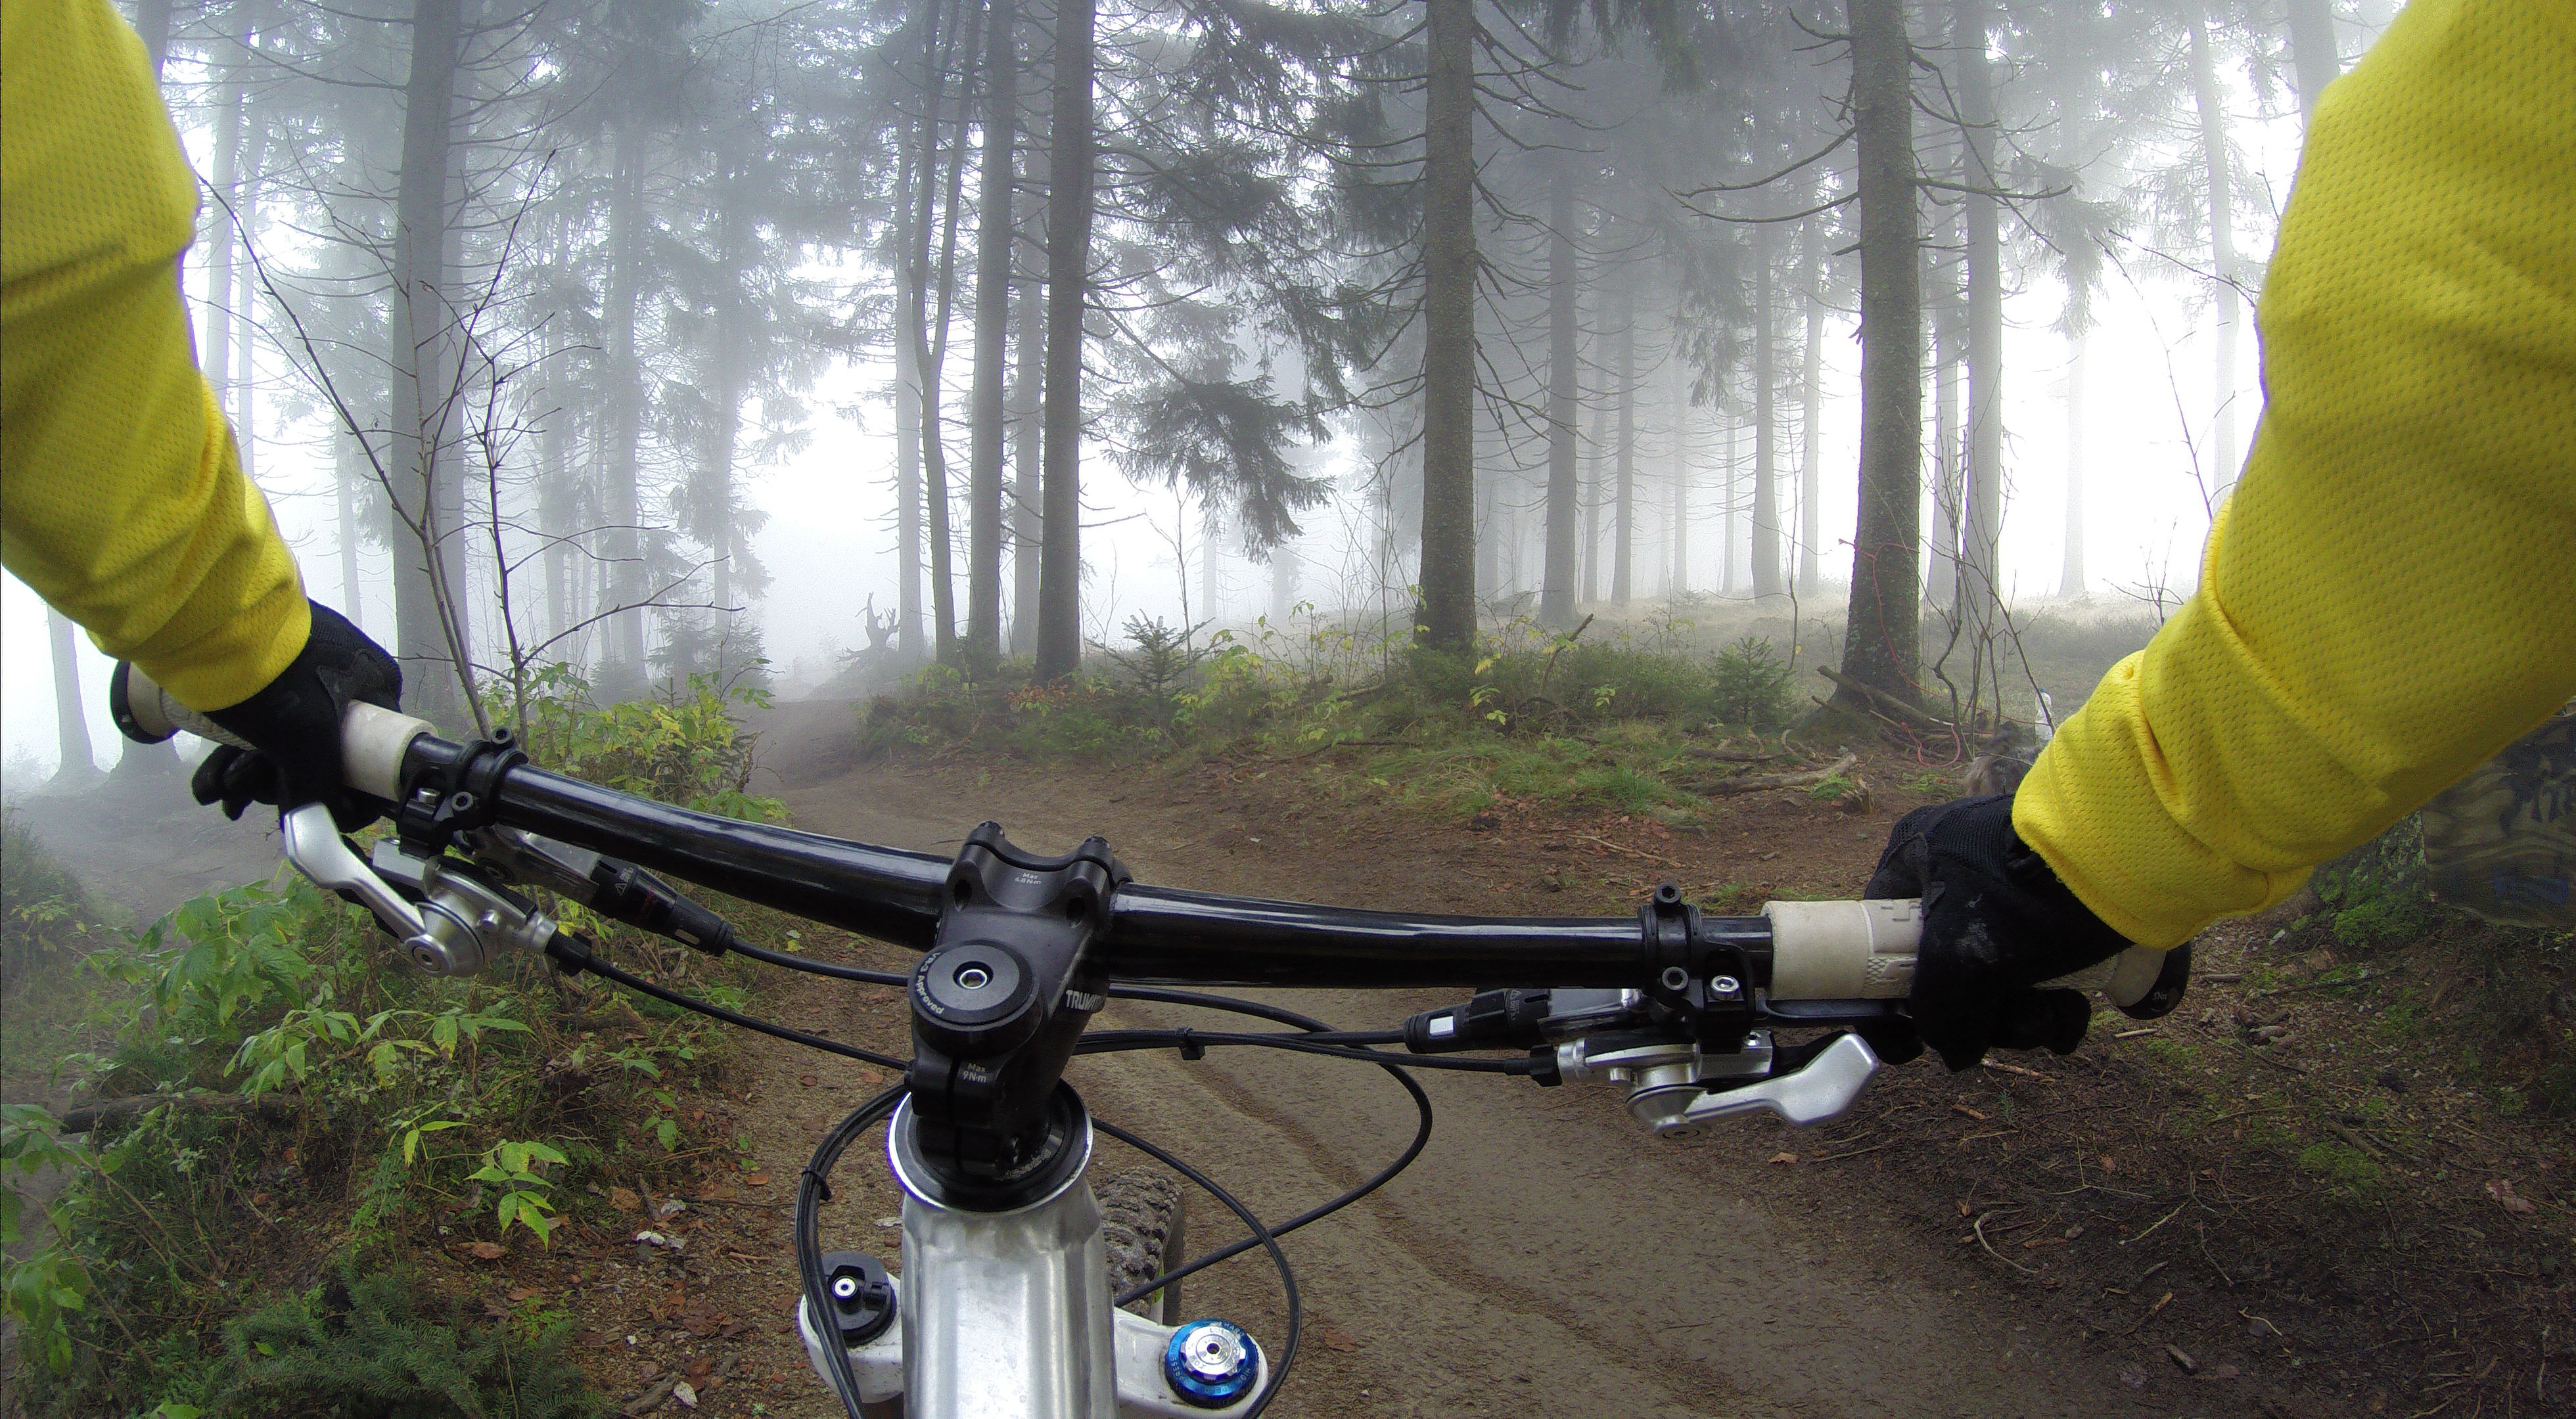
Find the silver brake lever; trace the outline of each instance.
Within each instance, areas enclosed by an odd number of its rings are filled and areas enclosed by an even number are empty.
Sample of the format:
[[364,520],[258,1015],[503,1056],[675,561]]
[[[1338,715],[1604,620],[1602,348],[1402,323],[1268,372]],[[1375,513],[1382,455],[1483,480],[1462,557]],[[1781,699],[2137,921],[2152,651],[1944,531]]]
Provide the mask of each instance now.
[[311,881],[327,890],[352,892],[400,942],[406,954],[434,970],[443,955],[437,943],[429,937],[419,910],[399,895],[346,845],[327,805],[312,802],[282,815],[283,856]]
[[1844,1034],[1801,1069],[1738,1088],[1698,1096],[1677,1118],[1657,1128],[1659,1135],[1674,1136],[1684,1130],[1694,1130],[1722,1118],[1766,1110],[1793,1124],[1813,1124],[1836,1117],[1848,1108],[1880,1066],[1878,1057],[1858,1034]]

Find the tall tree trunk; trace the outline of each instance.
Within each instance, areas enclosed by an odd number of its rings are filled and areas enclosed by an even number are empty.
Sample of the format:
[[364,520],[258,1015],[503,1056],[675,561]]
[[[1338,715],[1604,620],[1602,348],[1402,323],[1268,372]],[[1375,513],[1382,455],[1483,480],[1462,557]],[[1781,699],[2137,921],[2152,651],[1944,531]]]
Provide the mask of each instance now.
[[969,583],[966,642],[970,658],[980,665],[998,655],[1000,643],[1002,483],[1005,435],[1005,372],[1013,237],[1013,129],[1018,98],[1014,0],[989,0],[986,25],[985,98],[980,159],[973,381],[970,396],[969,501]]
[[1923,251],[1927,282],[1924,298],[1930,307],[1933,415],[1933,534],[1928,547],[1926,601],[1939,613],[1956,619],[1959,603],[1964,447],[1959,415],[1965,336],[1958,264],[1942,248],[1956,245],[1956,221],[1945,217],[1943,233]]
[[1631,599],[1634,581],[1634,557],[1636,540],[1634,446],[1636,284],[1633,264],[1622,269],[1618,286],[1617,385],[1618,426],[1615,447],[1615,494],[1611,598],[1613,606],[1625,606]]
[[1476,354],[1474,299],[1477,263],[1473,197],[1474,46],[1478,25],[1473,0],[1426,0],[1428,64],[1425,127],[1423,250],[1424,298],[1423,493],[1420,636],[1428,648],[1464,652],[1472,646],[1475,636],[1472,409]]
[[1754,311],[1755,439],[1751,553],[1753,588],[1758,600],[1784,595],[1780,538],[1781,521],[1777,493],[1777,327],[1779,315],[1775,286],[1776,249],[1775,224],[1764,224],[1754,228]]
[[79,683],[79,665],[71,620],[49,606],[46,612],[57,717],[60,764],[50,783],[64,789],[83,787],[98,776]]
[[2232,228],[2232,176],[2224,113],[2205,22],[2196,16],[2189,26],[2195,98],[2209,199],[2212,273],[2217,304],[2217,329],[2212,477],[2217,498],[2223,498],[2238,476],[2236,403],[2240,304],[2234,280],[2237,270]]
[[[1861,451],[1855,557],[1842,669],[1854,681],[1911,701],[1919,665],[1918,540],[1921,422],[1920,245],[1910,75],[1913,52],[1906,30],[1904,0],[1849,0],[1858,153],[1856,162],[1860,216],[1862,374]],[[1835,702],[1855,714],[1865,709],[1855,692],[1838,688]]]
[[2301,105],[2303,126],[2313,120],[2316,103],[2324,87],[2341,74],[2342,64],[2336,35],[2333,0],[2287,0],[2287,19],[2298,97]]
[[210,185],[217,200],[203,202],[203,216],[211,225],[208,259],[204,333],[200,342],[201,366],[221,408],[231,405],[236,262],[235,218],[230,205],[237,199],[244,123],[243,63],[231,60],[224,65],[225,77],[216,105]]
[[1585,472],[1582,495],[1583,505],[1581,591],[1580,604],[1590,605],[1599,601],[1601,537],[1599,524],[1606,494],[1604,470],[1605,454],[1608,444],[1608,400],[1596,397],[1585,449]]
[[1044,400],[1043,532],[1037,678],[1048,682],[1071,674],[1080,666],[1080,620],[1079,469],[1082,428],[1082,358],[1091,246],[1097,137],[1094,127],[1094,32],[1097,0],[1059,0],[1054,29],[1055,93],[1051,123],[1047,253],[1049,273]]
[[[948,53],[954,48],[968,54],[968,71],[962,78],[958,137],[948,165],[938,264],[932,269],[928,244],[935,186],[925,182],[920,207],[918,262],[922,275],[911,287],[915,305],[908,327],[922,348],[919,355],[924,481],[934,655],[941,665],[954,665],[958,651],[945,418],[942,409],[945,358],[955,297],[955,256],[959,227],[965,152],[964,117],[974,82],[974,32],[943,39],[926,77],[929,104],[922,130],[921,170],[935,174]],[[931,289],[937,293],[936,319],[926,320],[920,306]]]
[[145,45],[156,83],[160,80],[167,61],[174,9],[173,0],[136,0],[134,26]]
[[1041,438],[1040,393],[1042,384],[1044,281],[1029,279],[1019,282],[1019,328],[1016,335],[1016,368],[1011,395],[1014,444],[1014,474],[1010,505],[1013,582],[1009,653],[1015,657],[1033,656],[1036,648],[1042,527],[1040,499]]
[[645,683],[645,571],[642,560],[639,448],[644,399],[636,344],[646,215],[642,198],[642,135],[630,126],[618,130],[609,216],[611,267],[603,316],[607,335],[607,396],[603,406],[605,468],[602,511],[607,528],[602,611],[608,612],[599,684],[611,702],[640,695]]
[[369,475],[367,461],[358,432],[344,428],[335,431],[335,490],[340,592],[337,608],[354,624],[364,627],[359,556],[362,533],[359,526],[356,491],[359,480]]
[[465,663],[471,654],[457,547],[449,545],[460,519],[461,477],[453,442],[457,415],[447,295],[454,109],[461,40],[461,0],[416,0],[413,10],[394,245],[393,394],[389,502],[397,607],[397,642],[410,709],[451,728],[471,723]]
[[1549,183],[1548,291],[1549,339],[1545,544],[1539,617],[1543,625],[1561,629],[1572,626],[1578,568],[1577,527],[1579,489],[1576,460],[1578,380],[1576,336],[1578,287],[1573,232],[1576,173],[1573,153],[1557,153]]
[[[900,331],[895,339],[896,468],[898,541],[900,546],[895,647],[902,660],[915,663],[927,658],[922,640],[924,621],[921,595],[924,570],[922,516],[922,423],[918,345]],[[900,307],[909,310],[909,290],[897,297]],[[908,273],[897,276],[900,284],[908,288],[912,278]]]
[[1687,432],[1688,384],[1676,339],[1670,357],[1669,401],[1668,405],[1672,441],[1672,483],[1673,487],[1670,591],[1677,596],[1689,592],[1688,559],[1689,494],[1691,477]]
[[1270,551],[1270,619],[1274,625],[1284,627],[1294,614],[1301,559],[1293,544],[1282,542]]
[[1987,50],[1992,15],[1989,0],[1965,0],[1957,7],[1953,43],[1959,58],[1959,101],[1968,160],[1962,208],[1967,274],[1968,460],[1965,480],[1962,591],[1972,638],[1982,650],[2000,623],[2000,571],[1999,553],[2004,443],[2000,200],[1991,193],[2002,181],[1994,161],[1995,115]]
[[265,156],[265,145],[258,132],[247,125],[243,145],[243,167],[236,206],[237,221],[236,246],[241,258],[238,267],[234,319],[237,367],[233,383],[234,429],[239,464],[245,477],[255,481],[259,448],[256,430],[256,399],[258,384],[255,359],[259,290],[253,244],[262,185],[258,169]]
[[1809,222],[1802,233],[1803,269],[1801,282],[1805,313],[1802,359],[1802,418],[1797,579],[1797,592],[1805,598],[1819,593],[1822,546],[1820,515],[1820,453],[1822,408],[1821,353],[1826,318],[1820,271],[1821,240],[1817,223]]
[[2084,468],[2084,415],[2087,333],[2080,326],[2069,331],[2066,400],[2066,480],[2063,558],[2059,594],[2068,599],[2084,599],[2089,592],[2085,567]]
[[1726,415],[1721,400],[1718,415],[1726,421],[1724,501],[1720,530],[1722,549],[1721,591],[1732,596],[1740,587],[1737,553],[1738,538],[1736,526],[1740,511],[1739,498],[1739,442],[1737,421]]

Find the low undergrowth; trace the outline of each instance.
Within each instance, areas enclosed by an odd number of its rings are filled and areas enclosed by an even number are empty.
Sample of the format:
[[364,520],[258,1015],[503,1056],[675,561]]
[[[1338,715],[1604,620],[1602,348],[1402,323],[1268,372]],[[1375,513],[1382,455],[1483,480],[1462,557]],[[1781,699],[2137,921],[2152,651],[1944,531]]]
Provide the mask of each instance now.
[[[680,1092],[726,1069],[725,1041],[700,1017],[517,957],[453,982],[412,971],[363,911],[286,874],[196,899],[136,934],[88,923],[78,974],[94,995],[89,1048],[65,1054],[53,1071],[79,1101],[61,1117],[29,1103],[0,1108],[0,1227],[10,1246],[0,1291],[19,1332],[21,1391],[35,1414],[494,1414],[566,1416],[599,1412],[598,1401],[567,1353],[570,1320],[496,1291],[475,1268],[614,1222],[611,1189],[696,1175],[738,1159],[740,1141],[714,1134]],[[750,757],[719,696],[702,684],[668,702],[595,708],[576,679],[555,675],[528,724],[541,763],[691,805],[775,821],[780,806],[742,792]],[[746,999],[724,968],[652,938],[607,934],[604,951],[672,986],[730,1006]]]

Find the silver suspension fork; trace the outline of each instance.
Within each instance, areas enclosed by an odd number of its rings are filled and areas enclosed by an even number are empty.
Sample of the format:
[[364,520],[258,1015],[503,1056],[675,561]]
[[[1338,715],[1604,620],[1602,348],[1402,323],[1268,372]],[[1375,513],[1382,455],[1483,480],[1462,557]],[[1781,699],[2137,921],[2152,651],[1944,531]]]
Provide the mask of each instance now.
[[[903,1192],[901,1274],[895,1278],[897,1325],[847,1351],[863,1402],[873,1405],[901,1397],[905,1419],[1230,1419],[1245,1412],[1269,1380],[1268,1357],[1228,1323],[1213,1320],[1166,1327],[1111,1305],[1101,1211],[1085,1179],[1094,1143],[1087,1113],[1079,1113],[1078,1137],[1068,1142],[1079,1162],[1061,1185],[1031,1204],[1001,1212],[951,1206],[902,1144],[913,1122],[908,1099],[889,1122],[888,1162]],[[799,1301],[799,1330],[814,1368],[828,1383],[830,1358],[809,1310]],[[1201,1391],[1194,1399],[1172,1383],[1176,1368],[1183,1383]],[[1211,1404],[1215,1392],[1239,1397]]]

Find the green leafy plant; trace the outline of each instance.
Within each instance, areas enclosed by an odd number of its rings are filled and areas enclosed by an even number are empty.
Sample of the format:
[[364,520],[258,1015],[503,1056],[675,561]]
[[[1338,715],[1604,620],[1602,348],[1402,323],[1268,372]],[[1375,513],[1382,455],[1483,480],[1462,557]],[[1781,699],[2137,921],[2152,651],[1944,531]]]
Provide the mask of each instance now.
[[489,1325],[469,1321],[459,1309],[424,1314],[419,1288],[405,1271],[395,1267],[365,1277],[350,1272],[311,1292],[279,1300],[224,1327],[230,1381],[207,1411],[225,1413],[361,1414],[389,1419],[449,1419],[453,1416],[507,1415],[517,1419],[592,1419],[602,1408],[568,1355],[573,1329],[563,1317],[506,1320]]
[[547,1194],[552,1184],[535,1169],[544,1164],[563,1165],[568,1159],[554,1147],[539,1142],[502,1140],[484,1153],[484,1166],[468,1176],[468,1181],[494,1184],[502,1189],[494,1211],[502,1234],[515,1222],[537,1235],[542,1246],[549,1242],[554,1220],[546,1215],[555,1209]]

